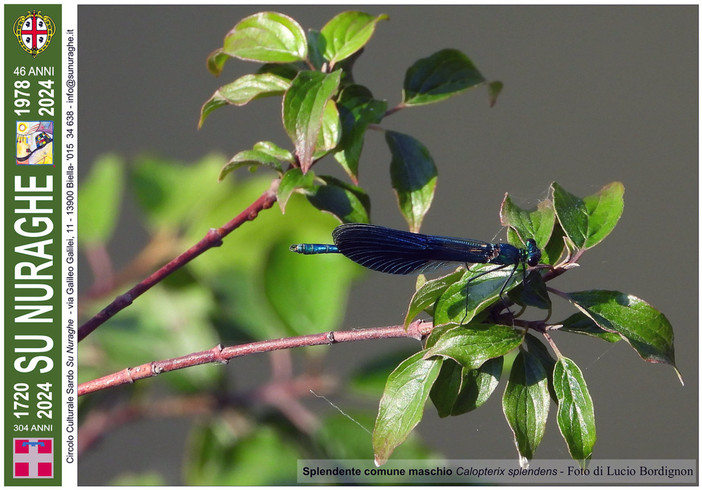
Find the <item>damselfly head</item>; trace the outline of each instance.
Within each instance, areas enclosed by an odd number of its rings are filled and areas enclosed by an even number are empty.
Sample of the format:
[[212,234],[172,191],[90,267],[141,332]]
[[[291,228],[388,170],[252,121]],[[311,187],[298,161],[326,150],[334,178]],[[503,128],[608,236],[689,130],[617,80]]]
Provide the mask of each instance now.
[[526,239],[527,264],[532,267],[537,265],[540,261],[541,257],[541,251],[538,247],[534,239]]

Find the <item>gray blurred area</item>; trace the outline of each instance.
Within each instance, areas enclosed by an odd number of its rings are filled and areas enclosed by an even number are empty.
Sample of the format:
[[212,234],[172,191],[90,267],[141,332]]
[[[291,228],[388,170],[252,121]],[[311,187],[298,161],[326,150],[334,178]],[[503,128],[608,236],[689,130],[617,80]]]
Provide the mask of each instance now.
[[[390,22],[382,22],[354,69],[355,78],[392,106],[400,101],[404,72],[413,62],[447,46],[465,52],[488,79],[502,80],[505,88],[495,107],[490,108],[484,88],[439,103],[403,111],[384,121],[384,127],[414,135],[428,147],[440,171],[436,197],[422,228],[422,232],[493,240],[500,231],[497,209],[506,191],[523,207],[536,206],[553,180],[579,196],[595,193],[603,185],[619,179],[626,186],[624,215],[610,238],[584,256],[580,268],[558,279],[559,290],[614,289],[638,295],[664,312],[674,327],[677,364],[686,381],[683,388],[670,367],[645,363],[623,342],[612,345],[586,338],[555,334],[559,348],[582,368],[594,400],[597,420],[596,459],[696,459],[698,454],[698,12],[697,6],[503,6],[355,6],[351,8],[390,16]],[[79,175],[85,175],[96,156],[109,151],[130,157],[149,152],[191,162],[215,150],[229,156],[265,138],[287,145],[277,100],[261,100],[241,108],[219,109],[197,130],[200,107],[219,86],[256,69],[256,65],[231,59],[218,79],[207,72],[204,60],[240,18],[268,8],[291,15],[305,28],[319,29],[345,6],[253,6],[80,6],[78,40],[79,70]],[[79,482],[84,485],[103,485],[124,471],[141,472],[153,468],[178,485],[188,424],[172,420],[157,424],[145,421],[116,431],[80,459]],[[436,449],[453,459],[517,458],[512,436],[501,413],[500,396],[493,396],[485,407],[462,417],[440,420],[431,406],[417,430]],[[400,324],[414,286],[413,279],[371,273],[354,289],[343,328]],[[361,166],[361,182],[372,198],[374,223],[406,229],[395,203],[388,171],[390,156],[381,133],[367,135]],[[146,242],[142,232],[124,216],[111,249],[117,266],[128,262]],[[386,344],[334,346],[331,371],[345,373],[343,365],[396,347],[390,340]],[[537,458],[565,459],[569,457],[552,415]],[[257,359],[240,359],[221,369],[256,370]],[[83,264],[80,278],[86,287],[91,277]]]

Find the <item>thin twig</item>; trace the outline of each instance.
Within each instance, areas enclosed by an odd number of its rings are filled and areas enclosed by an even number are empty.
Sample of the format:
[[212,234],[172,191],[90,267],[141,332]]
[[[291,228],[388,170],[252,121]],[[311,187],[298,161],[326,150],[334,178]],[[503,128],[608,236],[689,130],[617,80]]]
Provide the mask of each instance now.
[[231,359],[251,354],[300,347],[386,338],[411,338],[420,339],[431,332],[434,325],[430,322],[424,322],[418,320],[410,324],[406,329],[404,325],[360,329],[347,331],[330,332],[287,338],[267,340],[223,348],[220,344],[206,351],[197,352],[171,359],[150,362],[133,368],[128,368],[106,376],[80,384],[78,388],[78,396],[125,384],[133,383],[138,380],[155,376],[161,373],[209,363],[226,363]]
[[269,189],[264,192],[260,197],[241,213],[223,226],[219,228],[210,229],[205,236],[195,245],[165,265],[125,293],[119,296],[110,304],[81,326],[78,330],[78,338],[79,342],[107,320],[129,305],[139,296],[173,272],[179,269],[210,248],[220,246],[224,237],[247,221],[254,220],[260,211],[272,207],[276,200],[278,180],[275,180]]
[[85,246],[84,254],[93,273],[93,284],[91,290],[95,290],[99,291],[112,289],[114,285],[115,276],[112,263],[106,247],[102,242],[98,244],[89,244]]
[[547,341],[553,350],[556,355],[559,359],[563,357],[552,338],[551,337],[546,331],[542,332],[544,337]]
[[405,108],[406,106],[405,104],[401,102],[394,107],[387,110],[383,116],[383,118],[387,117]]
[[143,249],[122,270],[115,272],[110,284],[106,284],[98,278],[99,274],[95,272],[96,267],[91,264],[91,268],[94,272],[95,282],[85,294],[79,300],[79,313],[85,308],[83,304],[87,302],[95,302],[113,291],[122,287],[127,283],[131,283],[137,278],[143,277],[145,273],[160,265],[176,252],[175,248],[178,237],[172,232],[163,229],[157,231]]

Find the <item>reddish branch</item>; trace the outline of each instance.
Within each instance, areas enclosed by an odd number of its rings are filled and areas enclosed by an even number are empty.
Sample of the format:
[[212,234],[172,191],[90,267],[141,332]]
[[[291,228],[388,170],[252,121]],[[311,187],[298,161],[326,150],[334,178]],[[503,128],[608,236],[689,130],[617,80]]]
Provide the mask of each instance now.
[[78,341],[82,340],[99,326],[120,311],[131,304],[136,298],[169,275],[212,247],[220,246],[224,237],[247,221],[254,220],[260,211],[269,208],[275,203],[278,182],[276,179],[269,189],[265,192],[245,210],[222,227],[210,229],[205,236],[195,245],[168,263],[125,293],[119,296],[110,304],[81,326],[78,330]]
[[434,325],[430,322],[424,322],[417,320],[406,328],[402,325],[323,333],[294,337],[261,341],[223,348],[220,344],[206,351],[197,352],[171,359],[150,362],[139,366],[128,368],[106,376],[80,384],[78,388],[78,396],[125,384],[132,383],[138,380],[155,376],[161,373],[208,363],[227,363],[230,359],[251,354],[292,348],[385,338],[411,338],[420,339],[431,332]]

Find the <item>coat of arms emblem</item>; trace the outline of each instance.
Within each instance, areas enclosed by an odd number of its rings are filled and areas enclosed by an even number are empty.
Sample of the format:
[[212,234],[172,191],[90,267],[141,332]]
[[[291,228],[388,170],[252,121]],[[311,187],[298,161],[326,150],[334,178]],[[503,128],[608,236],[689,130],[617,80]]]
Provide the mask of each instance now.
[[28,53],[35,57],[47,48],[55,31],[55,24],[51,18],[45,15],[41,15],[41,11],[32,10],[34,11],[28,11],[28,15],[19,17],[14,24],[13,31],[21,47]]

